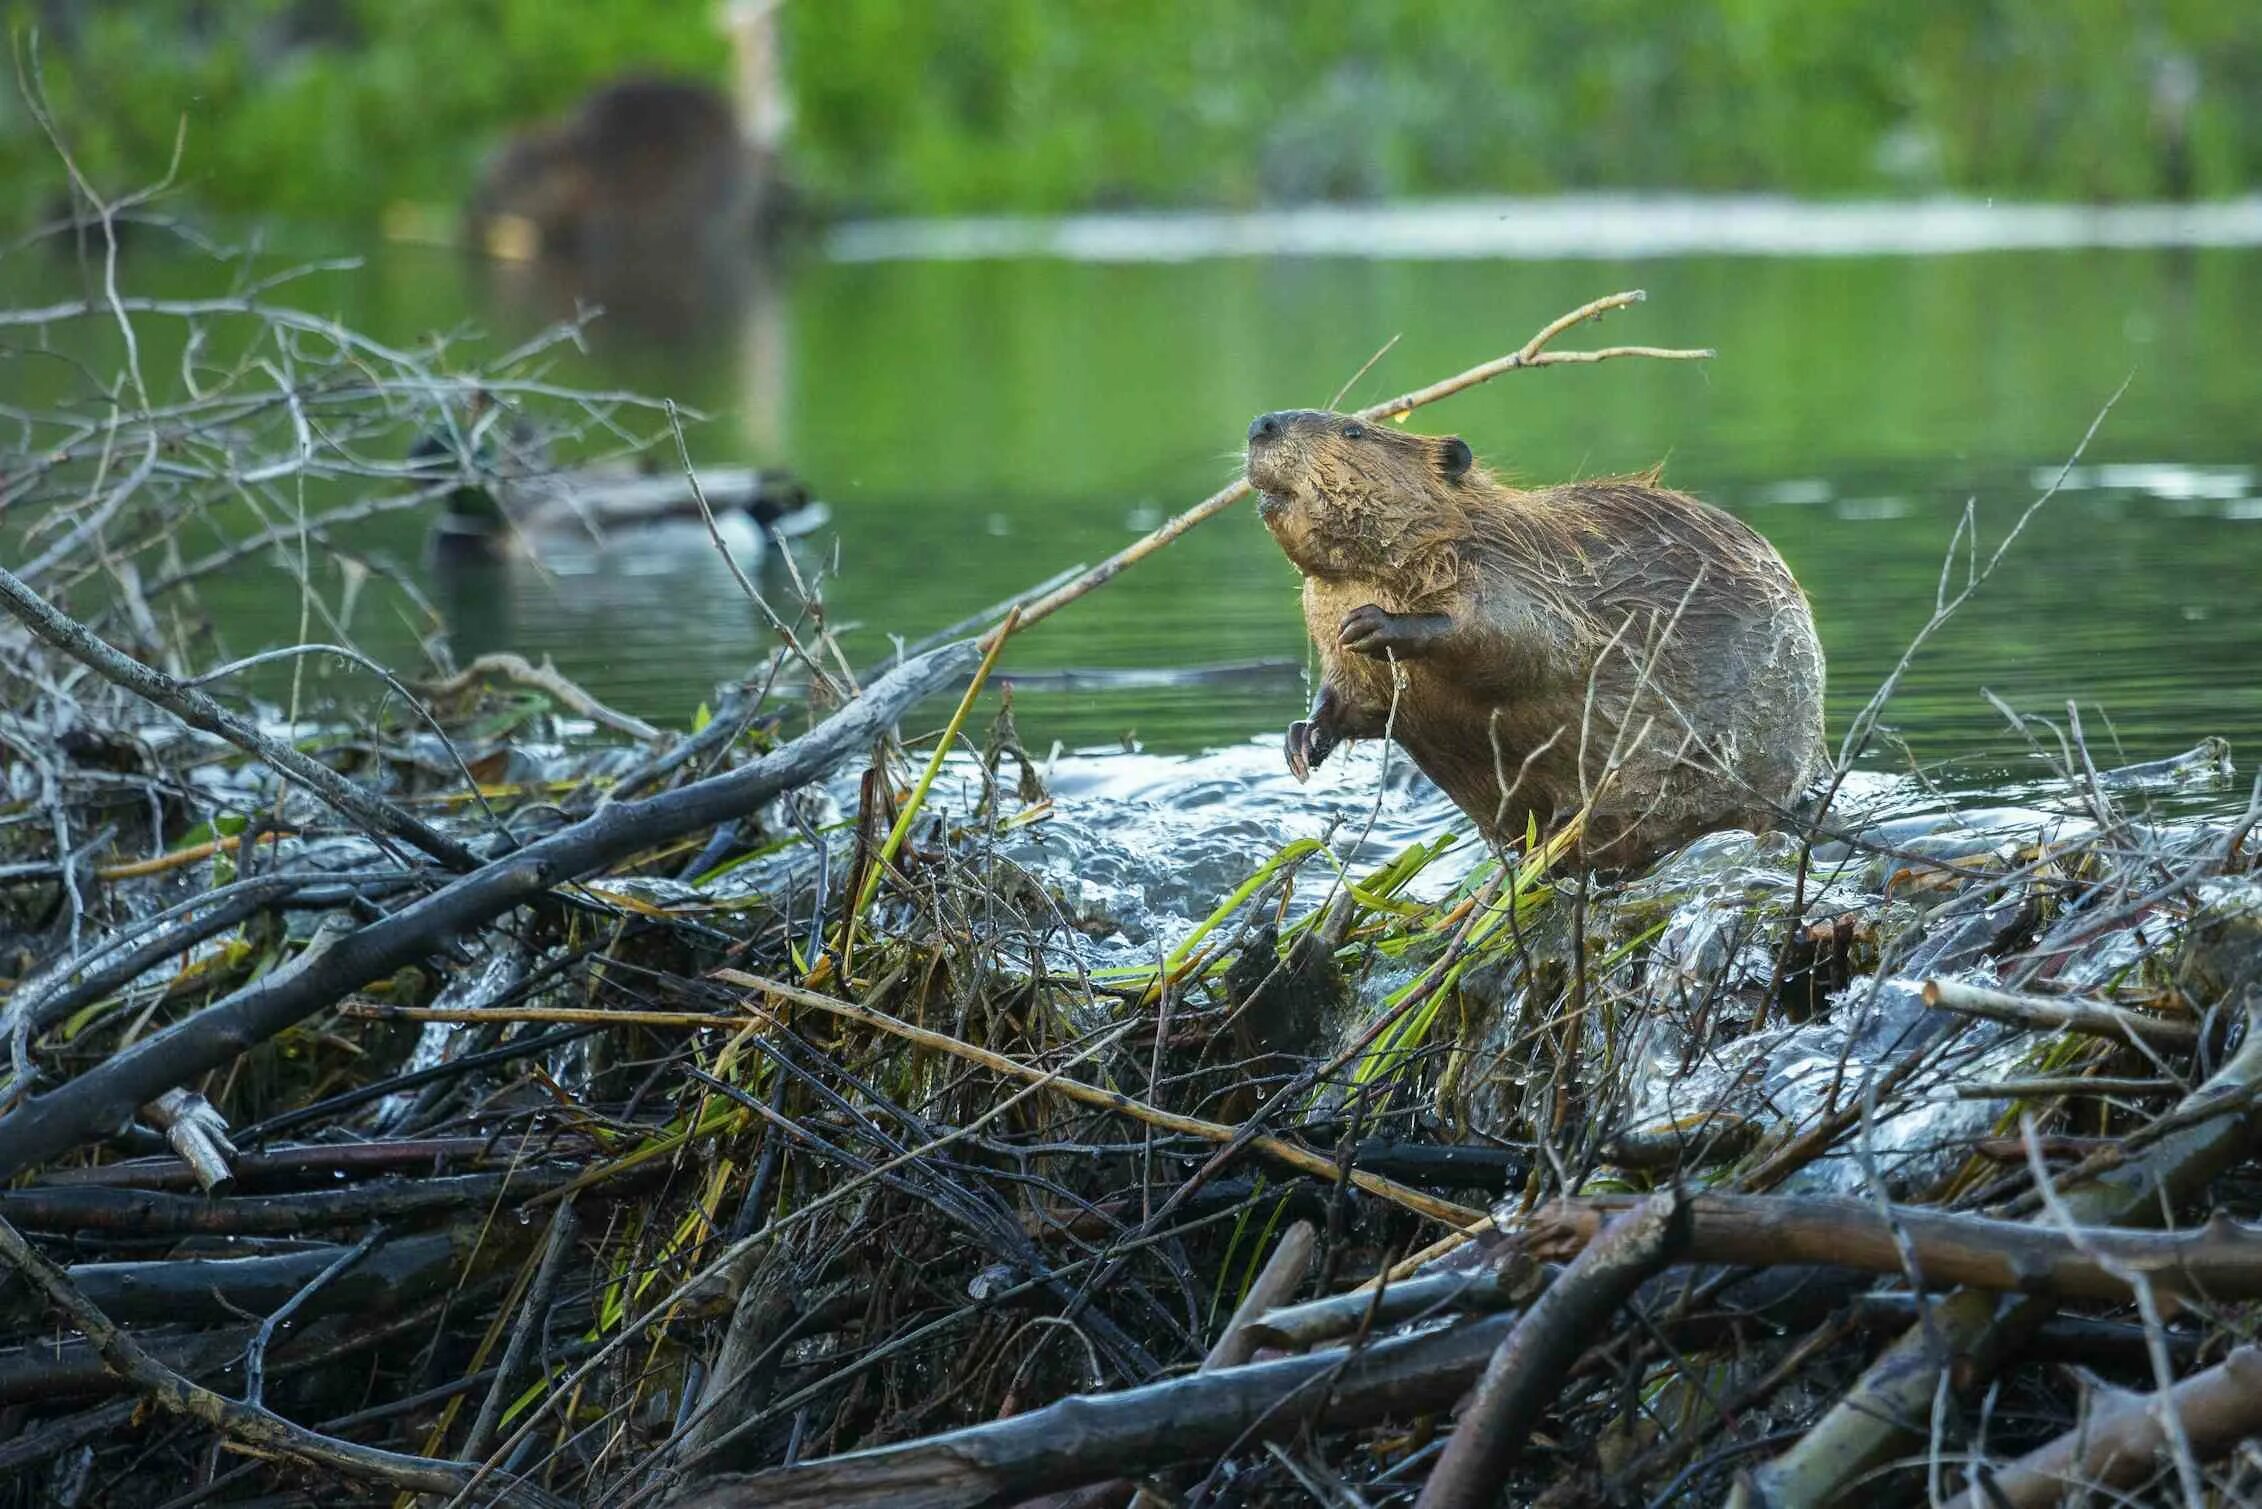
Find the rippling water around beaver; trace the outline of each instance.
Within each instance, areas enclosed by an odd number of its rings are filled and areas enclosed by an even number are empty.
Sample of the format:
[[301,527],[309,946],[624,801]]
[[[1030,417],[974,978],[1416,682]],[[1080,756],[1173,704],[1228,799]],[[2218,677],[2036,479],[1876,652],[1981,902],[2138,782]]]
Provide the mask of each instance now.
[[[1856,839],[1819,842],[1803,871],[1789,836],[1723,831],[1668,855],[1649,871],[1586,882],[1582,917],[1591,964],[1619,1009],[1596,1014],[1587,1034],[1595,1061],[1613,1063],[1630,1133],[1702,1123],[1708,1140],[1738,1126],[1801,1124],[1896,1057],[1928,1046],[1956,1024],[1922,998],[1933,975],[1995,984],[1986,939],[2056,918],[2037,945],[2052,989],[2084,996],[2130,987],[2158,971],[2164,940],[2185,923],[2178,909],[2063,902],[2058,881],[2102,867],[2220,852],[2228,835],[2251,815],[2252,773],[2240,774],[2220,740],[2135,768],[2069,774],[2038,753],[2016,779],[1967,784],[1958,795],[1916,777],[1855,773],[1829,816],[1836,829]],[[1466,895],[1486,857],[1435,788],[1396,755],[1369,743],[1297,787],[1269,742],[1182,758],[1123,754],[1065,756],[1044,772],[1051,799],[987,837],[955,815],[978,810],[986,778],[971,758],[950,761],[930,800],[953,817],[922,841],[981,865],[998,914],[988,924],[1038,940],[1004,953],[1097,985],[1095,1022],[1105,1022],[1158,966],[1177,968],[1198,932],[1210,949],[1267,916],[1287,923],[1325,905],[1346,881],[1369,886],[1362,903],[1420,914],[1421,905]],[[1494,974],[1461,976],[1454,1053],[1478,1067],[1440,1077],[1434,1113],[1481,1139],[1515,1120],[1512,1105],[1530,1055],[1520,1024],[1547,961],[1566,949],[1567,891],[1580,883],[1557,877]],[[1868,1156],[1885,1157],[1907,1179],[1947,1157],[2002,1114],[2002,1104],[1958,1088],[2013,1077],[2032,1066],[2036,1040],[1988,1027],[1941,1056],[1936,1083],[1898,1103],[1873,1129]],[[1360,1036],[1421,971],[1436,968],[1434,947],[1400,956],[1371,938],[1337,955],[1344,991],[1296,1048],[1321,1057]],[[1861,960],[1810,1015],[1766,1004],[1780,984],[1786,915],[1838,931],[1848,958]],[[778,896],[805,890],[811,854],[792,847],[720,882],[723,892]],[[1251,898],[1248,882],[1294,846],[1319,842],[1289,869],[1294,885]],[[1810,1188],[1854,1188],[1858,1165],[1827,1158],[1799,1181]],[[1372,901],[1377,872],[1413,854],[1419,871],[1388,903]],[[651,901],[696,900],[696,893],[666,886]],[[846,833],[835,836],[833,870],[850,860]],[[852,784],[836,781],[834,799],[855,799]]]

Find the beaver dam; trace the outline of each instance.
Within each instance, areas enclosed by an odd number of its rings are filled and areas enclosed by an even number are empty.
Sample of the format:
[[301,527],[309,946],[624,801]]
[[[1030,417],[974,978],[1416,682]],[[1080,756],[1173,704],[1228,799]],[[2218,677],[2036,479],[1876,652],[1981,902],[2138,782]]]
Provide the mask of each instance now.
[[[1123,555],[870,666],[842,652],[813,554],[761,579],[767,633],[689,727],[655,727],[512,655],[457,664],[409,578],[331,548],[333,530],[458,488],[393,458],[483,390],[577,456],[680,445],[666,409],[549,384],[538,345],[464,372],[460,350],[388,347],[258,289],[195,304],[111,296],[3,317],[29,339],[67,326],[117,343],[117,376],[72,406],[22,412],[1,480],[6,1086],[0,1121],[0,1500],[10,1504],[1604,1504],[2051,1503],[2077,1487],[2193,1505],[2262,1494],[2262,1359],[2247,1341],[2262,1274],[2254,1135],[2262,1073],[2262,800],[2217,741],[2147,766],[2098,757],[2080,721],[2029,722],[2033,776],[1958,803],[1873,753],[1890,680],[1835,747],[1843,774],[1776,833],[1710,833],[1637,870],[1597,876],[1566,862],[1580,820],[1492,849],[1386,745],[1364,741],[1298,788],[1271,738],[1191,761],[1032,756],[1000,691],[1018,636],[1244,494],[1232,486]],[[217,643],[198,596],[247,563],[300,584],[302,642],[279,650]],[[1356,416],[1378,425],[1496,374],[1601,356],[1567,347],[1622,295],[1564,316],[1519,351]],[[381,666],[351,648],[352,594],[429,626],[430,666]],[[1943,622],[2016,543],[1958,538],[1936,604]],[[143,366],[131,332],[160,320],[196,328],[178,371]],[[315,661],[367,690],[347,709],[305,693]]]

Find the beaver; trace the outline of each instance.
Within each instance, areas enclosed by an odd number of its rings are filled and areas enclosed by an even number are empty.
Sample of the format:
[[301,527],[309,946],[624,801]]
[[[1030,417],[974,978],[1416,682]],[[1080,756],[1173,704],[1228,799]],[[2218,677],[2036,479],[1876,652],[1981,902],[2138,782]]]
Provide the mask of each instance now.
[[1286,734],[1286,760],[1300,781],[1343,740],[1389,735],[1496,845],[1564,821],[1592,802],[1580,850],[1585,869],[1624,869],[1710,830],[1771,827],[1826,766],[1823,738],[1824,659],[1805,596],[1777,552],[1748,525],[1647,475],[1520,491],[1497,480],[1458,437],[1425,437],[1339,413],[1298,411],[1263,414],[1249,426],[1247,472],[1263,523],[1304,578],[1303,611],[1323,669],[1312,711]]
[[744,141],[730,98],[705,85],[660,78],[629,78],[598,89],[560,122],[528,130],[511,140],[487,165],[467,207],[466,240],[492,253],[569,259],[596,267],[660,260],[670,265],[723,252],[745,255],[763,221],[774,166]]

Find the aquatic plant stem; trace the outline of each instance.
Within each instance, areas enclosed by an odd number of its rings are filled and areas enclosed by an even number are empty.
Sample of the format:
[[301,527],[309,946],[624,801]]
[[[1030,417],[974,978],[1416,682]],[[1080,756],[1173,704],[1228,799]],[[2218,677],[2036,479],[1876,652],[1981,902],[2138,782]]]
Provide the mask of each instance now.
[[[1625,346],[1578,352],[1556,352],[1545,349],[1556,338],[1576,325],[1645,300],[1643,290],[1629,290],[1600,298],[1554,319],[1515,351],[1442,380],[1359,410],[1356,417],[1368,421],[1398,421],[1418,409],[1514,370],[1555,365],[1588,364],[1624,357],[1682,361],[1711,359],[1715,350]],[[1021,627],[1036,624],[1235,504],[1253,490],[1244,476],[1169,520],[1138,541],[1029,604],[1018,614]],[[1003,621],[982,639],[985,649],[1011,631]]]
[[1022,610],[1017,604],[1008,611],[996,630],[982,641],[984,656],[943,731],[928,762],[865,875],[844,925],[839,951],[841,979],[851,979],[851,956],[858,927],[876,894],[882,876],[893,861],[905,839],[987,679],[998,660],[1005,643],[1021,620]]

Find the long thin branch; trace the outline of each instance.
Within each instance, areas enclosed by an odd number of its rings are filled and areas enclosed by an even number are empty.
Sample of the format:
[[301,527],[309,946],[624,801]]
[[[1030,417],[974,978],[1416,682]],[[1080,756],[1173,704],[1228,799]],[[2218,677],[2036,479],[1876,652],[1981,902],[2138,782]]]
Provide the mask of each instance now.
[[474,1468],[488,1455],[505,1411],[521,1389],[527,1356],[548,1328],[550,1305],[580,1229],[575,1200],[569,1196],[553,1214],[543,1254],[522,1302],[519,1319],[508,1340],[487,1397],[480,1408],[460,1454],[465,1463]]
[[[1603,297],[1557,318],[1515,351],[1445,379],[1357,411],[1361,420],[1396,420],[1417,409],[1512,371],[1551,365],[1589,364],[1625,356],[1679,361],[1709,359],[1717,353],[1710,349],[1676,349],[1628,346],[1581,352],[1553,352],[1545,349],[1556,337],[1579,324],[1646,299],[1644,291],[1632,290]],[[1092,591],[1248,495],[1251,487],[1244,476],[1156,528],[1148,535],[1024,607],[1019,625],[1029,627]],[[983,643],[1001,635],[994,627]]]
[[[1189,1134],[1214,1143],[1229,1144],[1241,1138],[1241,1128],[1162,1110],[1120,1093],[1059,1076],[941,1033],[912,1025],[865,1006],[727,969],[715,972],[719,981],[752,989],[774,999],[838,1015],[1024,1081],[1044,1081],[1053,1092],[1094,1107],[1116,1111],[1165,1130]],[[1484,1220],[1483,1212],[1435,1197],[1356,1167],[1349,1178],[1359,1189],[1461,1229]],[[1280,1163],[1316,1178],[1332,1180],[1342,1177],[1336,1161],[1280,1138],[1262,1134],[1247,1138],[1245,1145]]]

